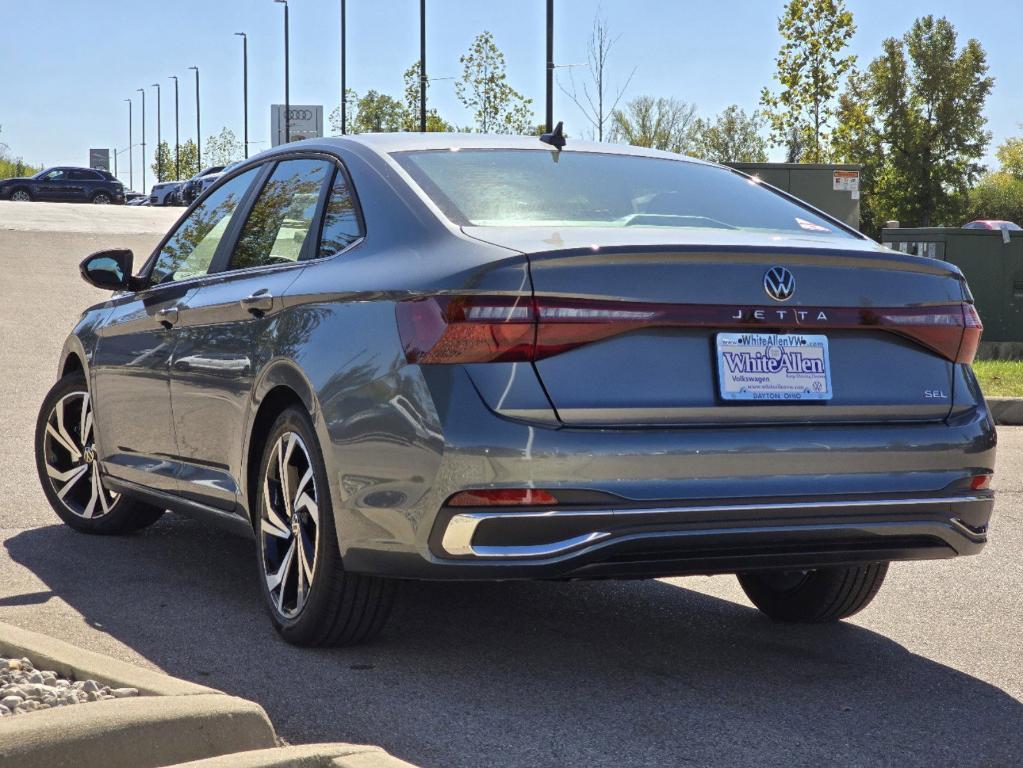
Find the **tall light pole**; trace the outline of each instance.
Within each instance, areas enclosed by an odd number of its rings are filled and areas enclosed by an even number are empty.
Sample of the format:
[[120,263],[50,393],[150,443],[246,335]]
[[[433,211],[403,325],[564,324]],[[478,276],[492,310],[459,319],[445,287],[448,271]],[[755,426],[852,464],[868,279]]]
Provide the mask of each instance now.
[[163,168],[162,145],[161,122],[161,89],[160,84],[154,83],[151,87],[157,88],[157,153],[156,157],[157,161],[157,168],[158,182],[163,182]]
[[142,167],[141,171],[142,177],[142,187],[141,191],[144,195],[146,191],[145,173],[146,167],[146,151],[145,128],[145,90],[141,88],[136,91],[142,94],[142,137],[141,141],[142,157]]
[[129,189],[133,189],[133,170],[132,147],[133,138],[132,115],[132,100],[130,99],[124,99],[129,105],[129,140],[128,144],[129,160]]
[[420,132],[426,132],[427,118],[427,109],[426,105],[427,91],[426,56],[426,0],[420,0]]
[[244,32],[236,32],[235,35],[243,37],[243,101],[244,123],[244,152],[246,159],[248,156],[249,149],[248,126],[248,95],[247,34]]
[[197,149],[197,171],[202,169],[201,152],[201,131],[200,108],[199,68],[196,66],[190,66],[189,69],[195,71],[195,85],[196,107],[196,129],[197,135],[196,139]]
[[554,60],[554,28],[553,24],[554,6],[554,0],[547,0],[546,5],[546,49],[547,57],[546,80],[546,132],[551,133],[553,129],[553,86],[555,65]]
[[346,0],[340,0],[340,60],[341,104],[340,103],[341,131],[342,135],[346,134],[346,22]]
[[179,137],[179,84],[177,76],[169,76],[169,79],[174,79],[175,103],[175,179],[180,180],[181,173],[180,168],[180,156],[179,152],[180,148]]
[[284,44],[285,66],[285,143],[290,143],[290,83],[289,60],[289,9],[288,0],[274,0],[274,2],[284,5]]

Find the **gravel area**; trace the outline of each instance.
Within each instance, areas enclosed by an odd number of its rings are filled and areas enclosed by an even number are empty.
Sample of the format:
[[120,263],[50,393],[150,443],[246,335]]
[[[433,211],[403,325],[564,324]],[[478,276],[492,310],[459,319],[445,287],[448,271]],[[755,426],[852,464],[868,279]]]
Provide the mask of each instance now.
[[49,708],[98,701],[139,696],[139,691],[134,688],[111,688],[93,680],[76,681],[59,676],[56,672],[36,669],[29,659],[7,659],[0,656],[0,718]]

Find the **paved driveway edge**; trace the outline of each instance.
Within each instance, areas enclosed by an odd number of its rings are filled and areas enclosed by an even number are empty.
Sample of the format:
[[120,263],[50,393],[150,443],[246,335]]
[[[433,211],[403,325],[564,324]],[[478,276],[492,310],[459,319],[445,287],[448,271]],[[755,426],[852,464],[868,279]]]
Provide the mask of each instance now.
[[1003,397],[987,397],[986,402],[997,425],[1016,426],[1023,425],[1023,398]]

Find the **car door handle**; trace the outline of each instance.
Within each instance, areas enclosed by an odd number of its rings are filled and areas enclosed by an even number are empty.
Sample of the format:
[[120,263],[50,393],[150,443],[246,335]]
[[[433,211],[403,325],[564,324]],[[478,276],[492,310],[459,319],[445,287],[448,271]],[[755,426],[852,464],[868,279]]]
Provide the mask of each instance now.
[[247,311],[254,314],[259,315],[269,311],[273,308],[273,295],[264,288],[240,300],[240,305]]
[[157,316],[160,323],[166,327],[170,327],[177,323],[179,318],[179,310],[176,306],[162,309],[157,312]]

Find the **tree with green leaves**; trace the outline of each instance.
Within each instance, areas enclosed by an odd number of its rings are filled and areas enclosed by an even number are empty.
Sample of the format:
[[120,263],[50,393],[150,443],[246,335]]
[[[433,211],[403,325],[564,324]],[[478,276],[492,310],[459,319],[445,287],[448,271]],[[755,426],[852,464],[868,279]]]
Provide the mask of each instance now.
[[780,88],[776,93],[764,87],[760,99],[771,130],[771,138],[774,145],[788,147],[787,159],[791,162],[827,162],[830,158],[830,139],[837,108],[837,96],[846,75],[852,71],[856,56],[842,54],[856,30],[852,15],[846,8],[844,0],[790,0],[778,22],[778,28],[783,40],[776,62],[775,78]]
[[985,175],[970,192],[968,213],[964,218],[973,219],[991,219],[1012,221],[1019,224],[1023,221],[1023,136],[1009,139],[997,148],[996,154],[1001,166],[999,170]]
[[[347,89],[345,97],[346,115],[347,128],[349,133],[357,109],[358,99],[357,93],[352,89]],[[340,105],[331,111],[328,117],[328,122],[332,135],[341,135],[341,128]]]
[[723,163],[737,162],[750,163],[767,162],[767,142],[760,133],[762,122],[757,112],[749,115],[737,105],[732,104],[715,118],[713,122],[697,118],[694,128],[694,147],[692,152],[694,156],[714,162]]
[[[403,131],[420,131],[420,64],[417,60],[404,72],[404,103],[405,113],[403,121]],[[426,132],[449,132],[454,130],[453,126],[442,119],[435,108],[428,108],[426,116]],[[430,83],[427,79],[427,91]]]
[[402,103],[392,97],[374,90],[370,90],[357,101],[354,119],[350,120],[350,133],[372,133],[401,131],[404,125],[405,109]]
[[213,135],[207,138],[203,146],[203,158],[208,166],[226,166],[244,157],[244,147],[242,142],[230,128],[224,127],[219,134]]
[[630,100],[623,109],[616,109],[612,114],[612,139],[636,146],[653,148],[683,154],[691,154],[695,146],[697,118],[695,105],[673,98],[642,96]]
[[946,19],[927,16],[917,19],[905,36],[884,40],[881,53],[863,75],[851,78],[840,105],[841,127],[836,133],[836,154],[838,160],[866,165],[861,185],[867,210],[866,231],[876,232],[886,219],[894,219],[911,226],[959,225],[967,212],[969,190],[984,169],[980,163],[990,138],[983,113],[986,99],[993,86],[982,46],[973,38],[959,49],[955,27]]
[[455,83],[456,95],[465,107],[472,112],[476,130],[485,133],[504,133],[527,134],[532,132],[533,125],[532,100],[526,98],[507,83],[505,56],[496,45],[493,35],[487,30],[476,37],[467,53],[459,58],[463,68],[462,78]]
[[[189,139],[179,146],[180,176],[176,174],[174,147],[166,141],[162,141],[157,148],[153,163],[150,167],[155,177],[160,181],[184,180],[190,178],[201,170],[198,166],[197,148],[194,140]],[[162,163],[162,175],[159,173]]]
[[0,141],[0,179],[11,178],[17,178],[29,176],[43,169],[42,167],[36,167],[25,163],[21,157],[13,157],[8,144]]

